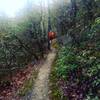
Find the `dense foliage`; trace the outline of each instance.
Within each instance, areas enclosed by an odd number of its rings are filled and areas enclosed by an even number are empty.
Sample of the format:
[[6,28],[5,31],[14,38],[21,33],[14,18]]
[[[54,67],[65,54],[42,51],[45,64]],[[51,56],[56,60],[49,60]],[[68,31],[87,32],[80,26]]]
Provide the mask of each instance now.
[[84,98],[87,100],[99,100],[100,96],[99,94],[100,94],[100,59],[100,40],[98,36],[100,22],[100,18],[97,18],[94,23],[91,27],[90,31],[87,34],[87,36],[88,40],[86,41],[81,42],[79,46],[78,47],[74,45],[63,46],[63,48],[60,48],[58,54],[57,53],[57,58],[55,64],[55,68],[53,74],[54,75],[56,76],[58,82],[58,86],[60,86],[60,91],[61,91],[63,95],[63,100],[66,96],[67,99],[71,100],[75,99],[74,98],[78,100],[78,99],[82,99],[83,100]]
[[54,31],[56,27],[57,35],[60,36],[64,34],[69,34],[71,37],[74,45],[75,44],[79,45],[80,42],[85,40],[88,38],[86,38],[90,29],[91,29],[91,27],[97,17],[99,17],[100,13],[99,11],[100,9],[99,10],[100,6],[99,8],[100,3],[99,0],[71,0],[71,3],[63,0],[63,1],[58,0],[57,1],[55,0],[54,3],[55,1],[54,5],[55,7],[50,10],[52,10],[51,15],[52,28]]
[[[71,0],[71,5],[70,3],[67,7],[66,1],[65,3],[61,3],[59,0],[60,3],[55,10],[56,12],[57,10],[56,20],[57,18],[56,23],[60,23],[56,26],[58,30],[58,35],[68,34],[68,36],[70,36],[72,41],[69,43],[65,44],[61,44],[61,46],[59,50],[58,51],[57,57],[55,62],[51,77],[52,82],[54,82],[56,83],[53,83],[53,87],[56,87],[60,89],[55,91],[53,90],[52,89],[52,94],[54,97],[55,100],[56,96],[58,100],[64,99],[73,100],[85,100],[83,99],[90,100],[99,100],[100,98],[100,52],[99,53],[100,49],[100,20],[99,13],[100,15],[99,8],[99,4],[100,2],[97,0]],[[67,37],[66,40],[68,39]]]
[[[47,34],[46,36],[47,29],[46,24],[47,24],[46,19],[45,17],[45,22],[42,15],[41,14],[41,10],[35,11],[35,9],[31,9],[26,9],[27,13],[23,12],[25,14],[23,14],[15,19],[9,19],[8,17],[0,16],[0,78],[2,78],[2,76],[10,73],[11,76],[13,72],[20,69],[21,68],[25,68],[26,65],[30,62],[32,62],[34,65],[36,61],[42,57],[43,58],[45,51],[46,53],[47,47]],[[44,15],[47,13],[43,13]],[[44,22],[44,26],[42,25]],[[41,18],[42,16],[43,18]]]

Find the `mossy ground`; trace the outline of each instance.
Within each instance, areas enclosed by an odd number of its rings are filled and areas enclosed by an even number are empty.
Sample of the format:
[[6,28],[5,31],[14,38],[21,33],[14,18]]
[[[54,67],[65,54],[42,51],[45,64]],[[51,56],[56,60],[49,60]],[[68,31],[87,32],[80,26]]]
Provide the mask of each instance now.
[[50,77],[49,76],[50,80],[49,87],[50,85],[49,89],[50,87],[50,92],[49,97],[50,95],[50,100],[67,100],[67,98],[63,97],[64,96],[60,93],[62,93],[59,87],[58,83],[58,79],[55,71],[56,66],[56,62],[55,64],[57,58],[57,54],[54,61],[53,61],[51,70]]
[[37,77],[38,71],[34,71],[33,69],[32,76],[27,80],[26,80],[23,86],[23,87],[20,88],[18,92],[19,97],[20,96],[24,96],[30,91],[31,91],[34,84],[34,82]]

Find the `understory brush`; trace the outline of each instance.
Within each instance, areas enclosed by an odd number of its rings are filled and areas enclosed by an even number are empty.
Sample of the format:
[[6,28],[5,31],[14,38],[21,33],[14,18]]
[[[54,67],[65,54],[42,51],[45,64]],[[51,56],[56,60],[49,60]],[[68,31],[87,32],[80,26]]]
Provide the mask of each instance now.
[[[82,41],[81,40],[80,45],[76,46],[77,45],[68,46],[70,45],[60,47],[58,51],[58,53],[55,61],[53,66],[53,70],[51,74],[51,78],[53,81],[53,77],[55,80],[53,86],[56,82],[56,86],[60,92],[60,96],[58,100],[67,100],[65,99],[72,100],[100,100],[100,45],[99,28],[98,28],[100,24],[100,18],[97,18],[95,22],[91,27],[91,29],[92,30],[88,31],[87,36],[86,36],[88,40]],[[55,92],[52,93],[55,94]]]

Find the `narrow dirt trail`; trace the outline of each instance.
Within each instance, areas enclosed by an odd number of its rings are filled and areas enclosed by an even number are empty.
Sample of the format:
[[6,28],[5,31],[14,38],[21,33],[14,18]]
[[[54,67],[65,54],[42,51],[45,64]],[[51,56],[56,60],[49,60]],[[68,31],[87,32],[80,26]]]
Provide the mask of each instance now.
[[34,85],[33,92],[32,100],[49,100],[48,91],[49,93],[49,85],[48,84],[49,80],[49,76],[52,63],[54,60],[56,54],[55,51],[53,51],[49,53],[47,57],[47,59],[40,69],[39,72],[39,73]]

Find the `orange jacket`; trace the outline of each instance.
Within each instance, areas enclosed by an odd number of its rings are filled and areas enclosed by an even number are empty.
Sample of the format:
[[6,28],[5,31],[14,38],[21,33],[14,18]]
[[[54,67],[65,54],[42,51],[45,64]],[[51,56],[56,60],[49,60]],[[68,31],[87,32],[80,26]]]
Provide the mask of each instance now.
[[54,32],[49,32],[48,35],[49,40],[51,40],[55,38],[56,37],[56,33]]

